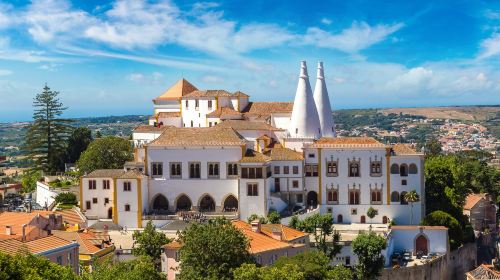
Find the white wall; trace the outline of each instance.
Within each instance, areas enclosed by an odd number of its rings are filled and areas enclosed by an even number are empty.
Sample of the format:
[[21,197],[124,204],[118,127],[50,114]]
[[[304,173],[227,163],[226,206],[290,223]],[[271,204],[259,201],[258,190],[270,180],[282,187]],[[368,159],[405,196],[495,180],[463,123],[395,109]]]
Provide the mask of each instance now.
[[36,181],[36,201],[41,207],[49,206],[54,202],[55,198],[57,195],[57,193],[49,189],[51,187],[41,182]]
[[[138,212],[139,208],[138,201],[138,179],[117,179],[117,202],[118,224],[125,227],[132,228],[138,228]],[[124,182],[131,182],[131,191],[124,191]],[[125,211],[125,207],[126,203],[130,205],[130,211]]]
[[[110,178],[82,178],[82,203],[83,210],[87,216],[96,216],[101,219],[108,219],[108,209],[113,207],[113,189],[114,183],[113,178],[109,177]],[[96,180],[96,189],[89,190],[89,180]],[[110,189],[103,189],[103,180],[109,180],[110,184]],[[86,201],[91,201],[91,209],[86,209]],[[104,205],[105,198],[109,198],[109,203]],[[97,204],[92,202],[93,198],[97,198]]]
[[395,228],[391,230],[391,237],[393,241],[393,246],[395,251],[400,252],[406,250],[413,252],[415,247],[415,239],[418,235],[423,234],[428,238],[429,244],[429,253],[448,253],[448,232],[444,229],[440,230],[436,229],[419,229],[417,226],[413,229],[397,229]]
[[[182,125],[186,127],[191,127],[191,121],[193,121],[193,127],[208,127],[208,123],[207,120],[206,115],[216,110],[218,108],[215,106],[222,106],[217,104],[215,97],[198,97],[199,105],[197,109],[195,106],[195,98],[185,99],[182,100]],[[209,99],[212,101],[212,106],[209,111],[208,104]],[[188,106],[186,109],[186,102],[188,102]]]

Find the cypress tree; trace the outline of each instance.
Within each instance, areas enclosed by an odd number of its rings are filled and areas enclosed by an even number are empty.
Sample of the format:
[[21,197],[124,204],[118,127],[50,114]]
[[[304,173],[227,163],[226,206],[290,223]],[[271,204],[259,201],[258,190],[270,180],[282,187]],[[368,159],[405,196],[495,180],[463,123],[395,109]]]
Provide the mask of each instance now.
[[60,117],[66,109],[58,98],[59,92],[52,91],[46,84],[42,92],[36,95],[33,102],[34,111],[33,116],[33,123],[29,125],[25,141],[25,148],[28,152],[29,157],[34,163],[34,169],[46,171],[50,172],[63,170],[66,145],[67,140],[71,131],[70,120]]

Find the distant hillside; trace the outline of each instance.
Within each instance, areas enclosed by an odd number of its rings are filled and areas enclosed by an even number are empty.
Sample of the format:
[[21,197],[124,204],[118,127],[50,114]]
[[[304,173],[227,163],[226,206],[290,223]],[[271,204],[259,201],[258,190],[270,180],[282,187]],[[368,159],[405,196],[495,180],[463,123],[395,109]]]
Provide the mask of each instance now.
[[400,113],[405,114],[419,116],[423,116],[427,118],[440,119],[450,119],[468,121],[486,121],[500,117],[500,105],[496,106],[467,106],[445,107],[435,107],[413,108],[398,108],[382,109],[378,111],[386,115],[391,113],[400,114]]

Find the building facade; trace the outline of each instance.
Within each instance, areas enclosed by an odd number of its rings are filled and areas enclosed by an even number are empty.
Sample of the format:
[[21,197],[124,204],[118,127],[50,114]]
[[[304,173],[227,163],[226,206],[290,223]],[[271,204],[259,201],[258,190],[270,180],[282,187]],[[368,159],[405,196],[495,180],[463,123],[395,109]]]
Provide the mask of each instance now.
[[[133,133],[134,161],[126,164],[123,170],[98,170],[84,176],[81,181],[81,207],[87,216],[99,219],[112,219],[115,223],[129,227],[142,227],[146,218],[156,220],[174,218],[176,214],[188,211],[204,212],[208,215],[231,215],[244,220],[253,214],[265,216],[273,209],[284,214],[318,208],[321,213],[331,213],[336,223],[374,223],[387,224],[394,220],[398,225],[418,224],[424,212],[424,196],[423,156],[407,145],[395,145],[383,144],[370,137],[337,138],[330,106],[322,64],[318,64],[318,77],[314,95],[311,88],[306,64],[302,62],[294,102],[251,102],[248,95],[239,91],[233,93],[223,90],[199,90],[183,78],[154,101],[154,114],[147,125],[138,127]],[[420,202],[407,203],[404,196],[414,189],[420,197]],[[370,220],[365,213],[371,206],[378,214]]]

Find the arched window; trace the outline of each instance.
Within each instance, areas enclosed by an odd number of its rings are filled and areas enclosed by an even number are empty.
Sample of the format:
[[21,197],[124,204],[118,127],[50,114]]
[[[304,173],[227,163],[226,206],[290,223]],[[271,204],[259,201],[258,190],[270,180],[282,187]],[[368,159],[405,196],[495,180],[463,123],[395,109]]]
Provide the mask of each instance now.
[[328,201],[331,202],[338,202],[338,192],[335,190],[329,190],[328,193],[327,198],[328,196]]
[[407,193],[408,192],[404,191],[402,193],[401,191],[400,198],[400,203],[403,205],[407,205],[408,203],[405,198],[405,196]]
[[383,216],[382,221],[383,224],[387,224],[388,222],[388,217],[387,216]]
[[393,191],[391,194],[391,202],[400,202],[400,195],[397,191]]
[[351,204],[355,205],[359,204],[359,198],[360,196],[359,191],[355,190],[351,190],[350,192],[349,190],[349,204]]
[[398,164],[395,164],[395,163],[391,165],[391,174],[399,174],[399,170],[400,172]]
[[380,190],[373,190],[371,193],[371,201],[377,203],[382,201],[381,195],[382,197],[382,195]]
[[400,176],[408,176],[408,166],[406,164],[402,164],[400,167]]
[[350,163],[349,166],[349,177],[360,177],[360,168],[359,163]]
[[418,169],[416,165],[416,164],[413,163],[409,165],[409,174],[416,174],[418,173]]
[[366,223],[366,218],[363,214],[360,219],[361,224],[362,223]]
[[337,223],[343,223],[343,217],[340,213],[337,217]]

